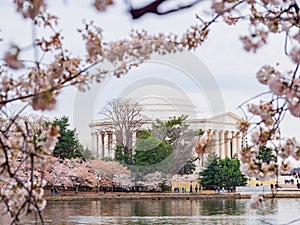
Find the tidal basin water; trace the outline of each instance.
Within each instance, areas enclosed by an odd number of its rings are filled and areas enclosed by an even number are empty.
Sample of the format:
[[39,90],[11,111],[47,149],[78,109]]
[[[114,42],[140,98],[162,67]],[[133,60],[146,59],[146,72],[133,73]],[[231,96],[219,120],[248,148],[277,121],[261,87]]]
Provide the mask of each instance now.
[[[44,219],[46,224],[90,224],[121,225],[126,224],[133,225],[164,224],[177,225],[191,224],[195,225],[200,224],[224,224],[228,225],[263,224],[300,224],[300,199],[265,199],[263,209],[252,209],[249,205],[250,199],[199,199],[195,200],[181,199],[173,200],[109,200],[87,201],[49,201],[44,213]],[[32,214],[32,216],[22,219],[22,224],[36,224],[35,218]]]

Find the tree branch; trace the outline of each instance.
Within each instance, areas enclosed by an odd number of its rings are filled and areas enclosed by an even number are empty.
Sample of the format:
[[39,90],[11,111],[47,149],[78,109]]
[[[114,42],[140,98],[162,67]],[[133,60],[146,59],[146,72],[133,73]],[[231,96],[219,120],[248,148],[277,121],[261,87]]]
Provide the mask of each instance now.
[[162,3],[168,1],[166,0],[155,0],[155,1],[147,5],[140,8],[133,8],[131,7],[129,12],[132,16],[133,19],[138,19],[143,16],[147,13],[151,13],[159,15],[164,15],[168,14],[185,9],[189,8],[197,4],[203,0],[196,0],[193,2],[187,5],[180,5],[176,8],[175,8],[162,12],[159,11],[158,8]]

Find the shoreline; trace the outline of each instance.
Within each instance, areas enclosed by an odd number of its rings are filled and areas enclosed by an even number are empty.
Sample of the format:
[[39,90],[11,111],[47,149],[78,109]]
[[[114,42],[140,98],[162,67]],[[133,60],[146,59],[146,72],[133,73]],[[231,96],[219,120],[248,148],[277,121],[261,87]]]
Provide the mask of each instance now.
[[[94,191],[86,192],[80,192],[76,193],[73,191],[63,191],[59,194],[53,195],[49,192],[46,191],[44,198],[48,201],[78,201],[109,200],[139,200],[144,199],[155,200],[178,199],[194,200],[197,199],[246,199],[251,198],[252,193],[248,192],[240,193],[215,193],[212,191],[202,191],[199,193],[162,193],[140,192],[108,192],[104,194],[103,192],[92,192]],[[272,192],[257,193],[265,198],[300,198],[300,191],[294,190],[281,190]]]

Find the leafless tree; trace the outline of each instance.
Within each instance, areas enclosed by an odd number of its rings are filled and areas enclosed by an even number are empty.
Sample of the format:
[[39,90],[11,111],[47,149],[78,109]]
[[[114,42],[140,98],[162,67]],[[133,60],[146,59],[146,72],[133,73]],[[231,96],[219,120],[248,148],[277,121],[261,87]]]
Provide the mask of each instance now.
[[103,112],[101,112],[107,119],[111,121],[108,126],[115,133],[116,137],[116,143],[124,146],[124,153],[132,157],[132,138],[135,133],[140,130],[145,121],[146,117],[141,114],[142,106],[137,102],[131,99],[116,99],[107,103],[107,104],[104,108]]

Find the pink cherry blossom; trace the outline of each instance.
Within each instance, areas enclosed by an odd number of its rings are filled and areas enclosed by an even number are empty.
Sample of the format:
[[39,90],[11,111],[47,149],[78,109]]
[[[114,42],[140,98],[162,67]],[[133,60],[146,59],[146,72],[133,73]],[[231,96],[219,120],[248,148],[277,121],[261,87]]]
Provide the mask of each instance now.
[[43,110],[41,111],[47,110],[51,110],[55,108],[56,101],[53,95],[53,93],[47,91],[36,95],[36,96],[33,97],[32,102],[32,106],[34,110]]
[[297,63],[295,64],[300,64],[300,49],[298,47],[294,47],[290,52],[290,56],[293,62]]
[[272,67],[268,65],[263,66],[257,73],[256,76],[260,83],[265,84],[267,84],[269,80],[275,72],[275,69]]
[[283,172],[289,172],[293,169],[293,165],[292,165],[291,161],[288,161],[286,160],[282,162],[279,168],[280,171]]
[[113,4],[113,0],[94,0],[94,3],[93,4],[95,8],[99,11],[105,11],[108,6]]
[[[130,170],[115,163],[95,162],[84,162],[80,159],[60,160],[45,156],[51,154],[58,139],[58,128],[39,126],[20,115],[9,116],[5,111],[8,104],[18,101],[30,104],[34,110],[53,110],[62,88],[72,85],[81,91],[87,90],[92,82],[101,82],[104,76],[110,75],[121,76],[151,57],[152,54],[170,54],[186,50],[194,50],[204,43],[208,36],[215,33],[210,31],[214,24],[224,22],[231,27],[243,21],[248,27],[247,33],[240,34],[240,39],[246,51],[255,53],[268,44],[268,38],[283,33],[287,37],[282,44],[283,51],[295,66],[287,72],[281,72],[271,65],[265,65],[255,74],[259,82],[268,86],[268,94],[263,94],[247,102],[249,111],[245,113],[245,120],[239,123],[238,127],[244,135],[253,137],[249,146],[243,146],[240,153],[241,169],[246,175],[266,179],[278,176],[278,166],[275,162],[265,163],[257,159],[258,146],[271,144],[274,146],[276,155],[284,160],[280,167],[281,171],[289,171],[292,167],[291,163],[285,160],[292,156],[296,161],[300,159],[299,143],[293,138],[284,138],[280,126],[286,115],[300,117],[300,87],[298,65],[300,61],[300,33],[298,28],[299,14],[299,1],[264,0],[260,1],[215,0],[210,3],[209,19],[199,18],[198,24],[187,27],[181,34],[165,33],[152,34],[145,30],[133,30],[126,39],[110,41],[106,40],[103,31],[92,22],[84,24],[84,28],[79,29],[86,48],[86,56],[74,57],[63,40],[63,34],[58,17],[49,13],[44,0],[29,1],[25,0],[14,0],[13,4],[24,19],[30,21],[32,31],[38,31],[38,37],[32,39],[30,47],[12,45],[4,52],[0,72],[0,109],[6,117],[1,118],[1,129],[0,136],[2,151],[0,151],[1,183],[2,200],[4,201],[11,216],[17,218],[26,213],[26,209],[39,211],[44,208],[46,203],[43,198],[43,189],[46,180],[47,185],[59,185],[71,188],[79,184],[94,187],[98,175],[103,177],[103,181],[110,185],[116,182],[125,188],[133,183]],[[198,154],[208,153],[214,141],[207,133],[197,141],[195,148]],[[114,0],[93,0],[93,6],[99,13],[114,4]],[[101,68],[96,75],[86,72],[95,65],[108,62],[112,65],[112,71]],[[151,184],[156,188],[161,174],[154,173],[147,176],[144,183]],[[40,58],[24,58],[26,48],[39,54]],[[262,202],[258,196],[252,199],[251,207],[260,208]],[[148,13],[160,13],[152,8]],[[261,96],[265,101],[255,101]],[[45,29],[44,35],[40,35],[42,29]]]
[[291,114],[296,117],[300,117],[300,103],[298,99],[296,98],[291,97],[293,96],[288,96],[287,98],[287,102],[288,108]]
[[289,84],[285,81],[279,76],[275,76],[277,77],[272,77],[268,80],[268,84],[270,88],[271,91],[275,94],[279,96],[285,95],[287,92],[289,88]]

